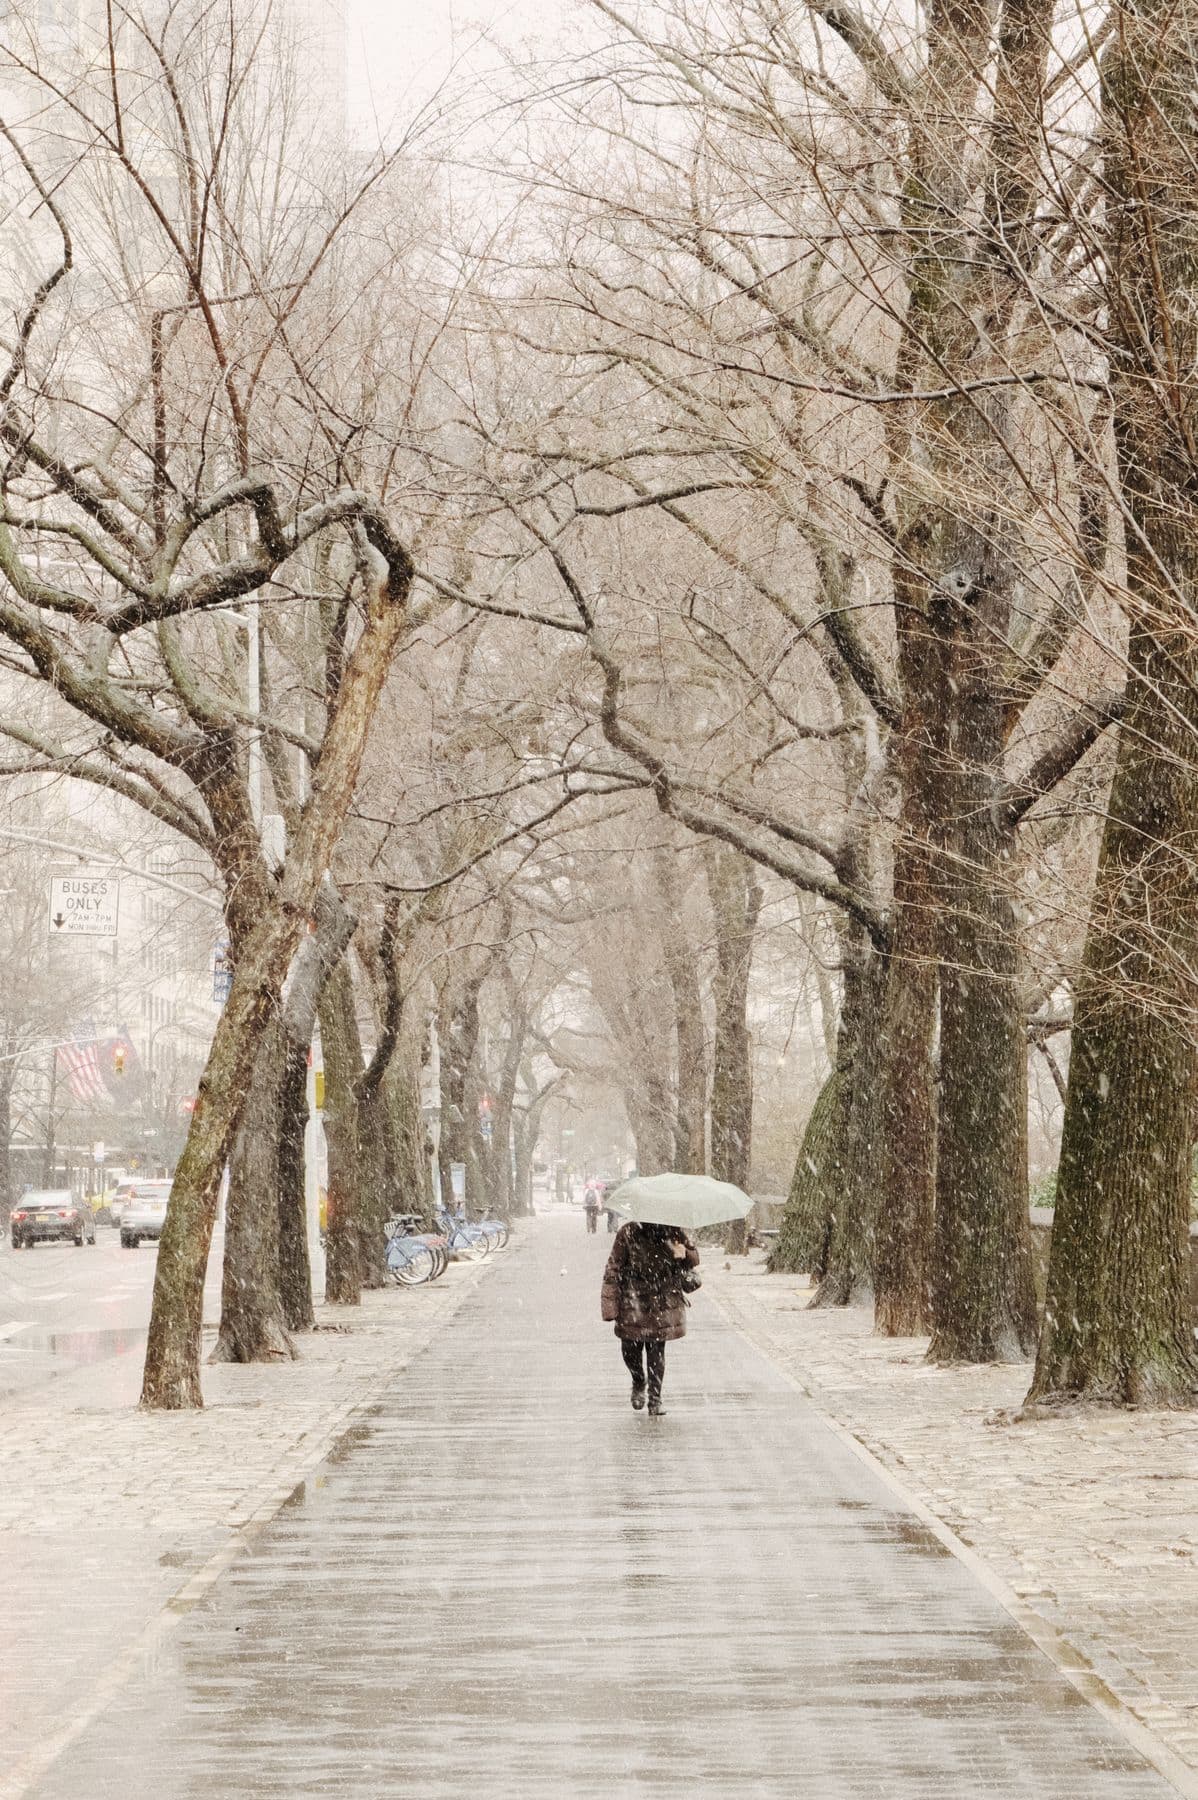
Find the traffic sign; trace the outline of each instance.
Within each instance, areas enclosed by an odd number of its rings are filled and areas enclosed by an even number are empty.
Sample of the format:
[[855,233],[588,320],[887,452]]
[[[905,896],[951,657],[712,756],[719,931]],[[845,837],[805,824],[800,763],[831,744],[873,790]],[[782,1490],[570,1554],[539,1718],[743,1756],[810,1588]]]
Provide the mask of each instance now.
[[120,881],[114,877],[83,874],[51,877],[49,897],[49,931],[51,936],[113,936],[117,935]]
[[231,992],[233,977],[233,965],[229,940],[222,937],[215,946],[212,953],[213,1001],[221,1005],[226,1003]]

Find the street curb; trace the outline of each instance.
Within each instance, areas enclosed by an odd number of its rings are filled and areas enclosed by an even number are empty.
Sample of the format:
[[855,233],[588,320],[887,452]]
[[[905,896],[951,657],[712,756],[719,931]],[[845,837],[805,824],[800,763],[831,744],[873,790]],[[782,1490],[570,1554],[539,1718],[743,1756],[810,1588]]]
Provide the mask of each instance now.
[[[27,1800],[36,1784],[95,1721],[154,1652],[207,1595],[243,1552],[251,1547],[264,1528],[277,1517],[303,1479],[323,1463],[351,1429],[353,1420],[380,1397],[394,1377],[426,1349],[439,1330],[451,1324],[486,1273],[498,1265],[489,1258],[469,1266],[473,1278],[463,1286],[455,1309],[433,1323],[423,1338],[407,1344],[402,1355],[388,1365],[361,1395],[337,1408],[319,1438],[305,1438],[301,1454],[286,1453],[281,1461],[288,1474],[284,1483],[271,1485],[227,1539],[198,1570],[192,1573],[117,1657],[93,1689],[83,1711],[31,1749],[13,1769],[0,1778],[0,1800]],[[518,1233],[509,1241],[517,1254],[521,1247]]]
[[1057,1671],[1067,1679],[1074,1688],[1184,1800],[1198,1800],[1198,1773],[1152,1731],[1095,1671],[1085,1656],[1061,1630],[1044,1619],[969,1545],[962,1540],[922,1499],[908,1489],[894,1472],[852,1430],[825,1410],[813,1388],[778,1362],[742,1328],[717,1291],[708,1288],[705,1294],[727,1323],[803,1397],[830,1431],[914,1514],[943,1547],[961,1563],[1011,1618]]

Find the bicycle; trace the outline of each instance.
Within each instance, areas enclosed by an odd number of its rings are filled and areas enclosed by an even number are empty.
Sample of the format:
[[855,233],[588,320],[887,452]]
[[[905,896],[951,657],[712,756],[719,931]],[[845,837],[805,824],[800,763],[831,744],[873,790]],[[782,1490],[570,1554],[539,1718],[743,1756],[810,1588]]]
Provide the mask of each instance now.
[[451,1255],[466,1256],[487,1256],[495,1245],[495,1240],[480,1227],[451,1217],[442,1211],[437,1217],[437,1221],[447,1240],[447,1246]]
[[410,1216],[401,1216],[387,1222],[386,1264],[393,1281],[400,1286],[420,1285],[435,1279],[447,1267],[448,1257],[441,1249],[415,1233],[412,1227],[417,1221]]
[[487,1216],[479,1220],[470,1221],[460,1215],[451,1216],[442,1208],[439,1215],[439,1221],[446,1229],[450,1221],[470,1233],[482,1233],[491,1248],[502,1248],[507,1244],[510,1234],[510,1228],[507,1222],[500,1218]]

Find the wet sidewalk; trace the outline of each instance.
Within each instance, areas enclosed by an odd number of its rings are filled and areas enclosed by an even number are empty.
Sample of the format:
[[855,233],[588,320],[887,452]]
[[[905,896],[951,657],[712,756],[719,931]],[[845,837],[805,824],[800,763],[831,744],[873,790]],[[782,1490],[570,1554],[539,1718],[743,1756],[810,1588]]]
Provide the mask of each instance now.
[[256,1796],[497,1800],[683,1796],[915,1800],[1161,1800],[1175,1791],[1063,1679],[981,1586],[765,1359],[700,1295],[687,1342],[670,1349],[664,1420],[633,1414],[611,1330],[597,1322],[597,1287],[608,1239],[585,1237],[581,1218],[535,1221],[508,1256],[128,1681],[33,1790],[40,1800],[239,1800]]

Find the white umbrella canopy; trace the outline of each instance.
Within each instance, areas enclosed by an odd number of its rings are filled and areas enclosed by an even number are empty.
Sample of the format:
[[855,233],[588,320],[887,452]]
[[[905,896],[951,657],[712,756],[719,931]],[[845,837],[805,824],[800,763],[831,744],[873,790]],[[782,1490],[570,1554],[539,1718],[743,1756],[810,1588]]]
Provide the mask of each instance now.
[[752,1199],[735,1185],[702,1176],[677,1173],[666,1173],[647,1177],[632,1177],[606,1196],[606,1206],[627,1220],[676,1226],[692,1230],[746,1217],[752,1206]]

